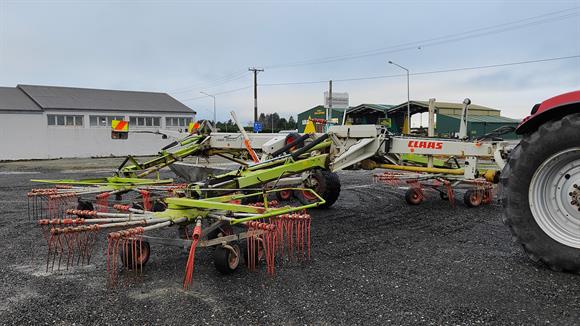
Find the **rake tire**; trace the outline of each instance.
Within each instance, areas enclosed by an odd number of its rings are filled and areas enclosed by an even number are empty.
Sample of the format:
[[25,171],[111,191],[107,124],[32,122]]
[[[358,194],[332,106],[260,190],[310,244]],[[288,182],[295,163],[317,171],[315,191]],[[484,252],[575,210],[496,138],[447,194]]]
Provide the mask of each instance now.
[[484,197],[483,193],[472,189],[470,189],[465,192],[464,197],[464,202],[466,206],[470,208],[474,208],[479,206],[482,204]]
[[412,188],[409,188],[405,193],[405,201],[410,205],[419,205],[423,201],[423,197],[421,193],[416,189]]
[[237,252],[237,256],[232,253],[231,250],[225,248],[221,246],[217,246],[214,251],[213,255],[214,263],[216,270],[223,274],[230,274],[236,271],[239,266],[241,259],[242,253],[239,245],[235,244],[229,244]]
[[284,190],[280,191],[277,191],[275,194],[278,201],[287,201],[292,199],[294,195],[292,190]]
[[90,201],[80,200],[78,201],[77,210],[88,210],[92,211],[94,210],[94,206]]
[[[141,246],[139,246],[139,241],[132,240],[126,242],[123,246],[119,253],[121,261],[124,267],[129,270],[133,270],[134,267],[141,268],[146,265],[150,257],[151,250],[149,242],[141,239]],[[132,247],[133,241],[137,243],[136,249],[137,253],[137,258],[135,261],[132,252]]]
[[[341,189],[341,183],[338,174],[325,170],[316,170],[311,174],[310,178],[314,178],[316,182],[316,186],[312,189],[321,196],[326,202],[317,208],[329,208],[336,202],[339,197]],[[294,194],[297,199],[303,204],[309,204],[317,201],[317,198],[313,198],[308,192],[300,191],[295,191]]]

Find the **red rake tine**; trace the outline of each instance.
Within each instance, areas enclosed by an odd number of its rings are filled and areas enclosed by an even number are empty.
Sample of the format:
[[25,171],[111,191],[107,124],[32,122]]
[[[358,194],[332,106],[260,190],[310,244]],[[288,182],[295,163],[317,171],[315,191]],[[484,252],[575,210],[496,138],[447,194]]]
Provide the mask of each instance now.
[[75,236],[75,242],[79,251],[76,264],[79,265],[84,263],[85,249],[85,245],[84,240],[86,239],[87,235],[86,233],[82,234],[76,233]]
[[66,242],[67,251],[66,270],[70,269],[69,268],[70,258],[71,258],[72,246],[71,248],[72,242],[71,244],[72,239],[70,239],[70,234],[65,234],[64,236],[65,244]]
[[49,266],[51,255],[51,251],[53,244],[53,235],[51,234],[47,244],[48,249],[47,256],[46,272],[48,272],[49,268]]
[[60,271],[61,261],[62,263],[62,257],[64,253],[64,246],[62,242],[62,239],[63,235],[59,235],[58,240],[58,247],[60,248],[59,252],[58,269],[56,269]]
[[130,242],[132,249],[132,256],[133,262],[132,267],[134,275],[137,275],[137,266],[138,262],[137,258],[137,254],[136,239],[135,241],[132,237]]
[[[143,250],[142,242],[142,238],[140,235],[139,240],[139,247],[140,251]],[[141,262],[139,265],[140,269],[140,273],[142,274],[143,270],[143,265]]]
[[308,258],[309,260],[311,256],[310,251],[311,253],[311,218],[308,214],[308,222],[307,231],[307,235],[308,247],[307,245],[308,251]]

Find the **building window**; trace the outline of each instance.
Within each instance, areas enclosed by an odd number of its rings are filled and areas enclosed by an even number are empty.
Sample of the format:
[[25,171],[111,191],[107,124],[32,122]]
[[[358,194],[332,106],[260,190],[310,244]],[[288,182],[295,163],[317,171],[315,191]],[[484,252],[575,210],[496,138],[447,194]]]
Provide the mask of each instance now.
[[166,127],[187,127],[192,122],[192,118],[186,117],[166,117]]
[[48,124],[50,126],[83,126],[83,116],[81,115],[55,115],[49,114],[48,116],[47,114]]
[[161,119],[160,117],[155,117],[147,116],[149,117],[141,116],[131,116],[129,120],[129,125],[133,127],[160,127],[160,123]]
[[90,125],[92,127],[111,127],[113,119],[114,120],[124,120],[124,116],[95,116],[91,115],[90,117],[89,115]]

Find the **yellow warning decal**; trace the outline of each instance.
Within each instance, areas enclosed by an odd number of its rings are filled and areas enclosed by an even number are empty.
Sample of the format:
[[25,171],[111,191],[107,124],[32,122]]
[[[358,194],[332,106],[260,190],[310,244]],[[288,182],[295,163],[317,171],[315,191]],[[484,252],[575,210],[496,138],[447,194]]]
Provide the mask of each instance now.
[[112,130],[115,131],[124,132],[128,132],[128,122],[123,120],[112,120]]
[[191,133],[192,133],[198,129],[199,129],[200,125],[199,122],[190,122],[188,128],[188,132]]
[[316,131],[314,124],[311,118],[312,117],[309,117],[306,125],[304,131],[305,134],[315,133]]

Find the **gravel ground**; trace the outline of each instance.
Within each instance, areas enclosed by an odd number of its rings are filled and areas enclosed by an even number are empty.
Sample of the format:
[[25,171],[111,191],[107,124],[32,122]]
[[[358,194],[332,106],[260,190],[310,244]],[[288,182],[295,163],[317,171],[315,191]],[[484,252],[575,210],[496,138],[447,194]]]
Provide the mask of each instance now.
[[107,288],[103,254],[95,254],[94,264],[69,271],[44,272],[46,245],[39,231],[28,219],[25,194],[32,185],[29,178],[74,178],[96,176],[95,172],[57,172],[50,170],[38,174],[6,173],[0,167],[0,236],[2,240],[0,254],[0,324],[57,324],[61,325],[114,324],[410,324],[579,324],[580,276],[553,272],[529,261],[501,223],[501,208],[496,204],[469,210],[461,203],[454,209],[434,195],[418,207],[408,207],[404,201],[404,190],[373,184],[370,172],[348,171],[340,173],[343,189],[338,202],[330,210],[313,210],[312,259],[304,263],[284,263],[278,266],[276,277],[267,276],[265,271],[249,272],[244,269],[231,276],[222,276],[214,269],[209,251],[200,250],[196,262],[193,287],[186,292],[181,286],[187,255],[177,248],[156,246],[141,278],[113,289]]

